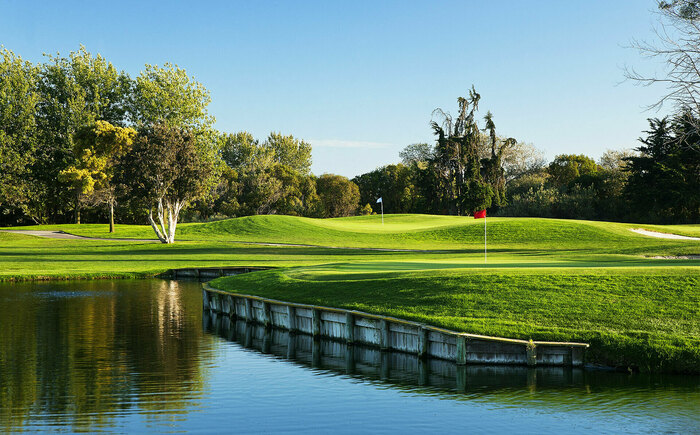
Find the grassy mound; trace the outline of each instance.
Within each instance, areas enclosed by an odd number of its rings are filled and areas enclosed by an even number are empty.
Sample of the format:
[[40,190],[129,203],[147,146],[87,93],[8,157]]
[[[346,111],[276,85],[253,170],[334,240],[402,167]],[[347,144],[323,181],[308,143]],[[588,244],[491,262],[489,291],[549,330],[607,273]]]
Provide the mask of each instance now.
[[[263,242],[316,245],[338,247],[366,247],[427,250],[460,249],[481,249],[484,239],[484,220],[475,220],[469,217],[422,215],[387,215],[383,226],[379,215],[331,219],[315,219],[290,216],[269,215],[244,217],[209,223],[179,225],[177,239],[193,241]],[[700,233],[700,225],[652,226],[605,222],[533,218],[488,218],[487,233],[489,247],[494,250],[511,250],[584,251],[614,254],[637,254],[656,253],[661,255],[700,254],[698,242],[657,239],[633,233],[629,229],[642,227],[658,231],[691,235]],[[60,230],[78,235],[105,238],[155,238],[150,226],[137,226],[117,225],[117,233],[109,234],[106,225],[84,224],[22,227],[26,229],[43,229]]]
[[428,269],[420,271],[382,270],[355,264],[348,273],[348,265],[328,265],[319,267],[280,269],[218,279],[210,284],[221,289],[289,301],[351,309],[405,318],[466,332],[525,339],[587,342],[592,345],[588,356],[591,361],[615,366],[634,367],[647,371],[700,372],[700,275],[689,270],[680,270],[674,273],[620,269],[603,273],[590,270],[535,271],[527,270],[476,271]]

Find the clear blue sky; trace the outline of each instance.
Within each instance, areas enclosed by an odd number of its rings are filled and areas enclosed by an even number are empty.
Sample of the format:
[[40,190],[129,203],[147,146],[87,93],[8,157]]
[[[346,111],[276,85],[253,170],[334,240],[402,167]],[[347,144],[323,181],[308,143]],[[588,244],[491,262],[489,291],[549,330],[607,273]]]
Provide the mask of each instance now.
[[0,0],[0,44],[27,59],[40,62],[43,53],[68,53],[83,44],[91,52],[100,54],[135,77],[145,64],[177,63],[212,91],[211,111],[220,131],[248,130],[261,139],[273,130],[303,138],[314,145],[313,173],[331,172],[352,176],[398,160],[398,152],[407,144],[433,140],[429,124],[432,111],[438,107],[455,112],[457,97],[465,95],[473,83],[482,97],[482,112],[493,111],[498,133],[532,143],[550,159],[561,153],[583,153],[597,159],[606,149],[632,148],[647,125],[646,118],[663,114],[644,110],[663,93],[663,89],[638,87],[623,81],[623,65],[654,67],[625,46],[633,39],[652,39],[655,0],[573,1],[288,1],[121,1],[117,2]]

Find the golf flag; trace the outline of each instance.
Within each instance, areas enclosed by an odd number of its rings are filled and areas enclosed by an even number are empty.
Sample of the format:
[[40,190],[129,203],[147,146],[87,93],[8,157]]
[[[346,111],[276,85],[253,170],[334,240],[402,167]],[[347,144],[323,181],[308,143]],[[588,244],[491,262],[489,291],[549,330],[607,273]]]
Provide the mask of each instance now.
[[381,196],[376,202],[379,203],[383,203],[382,198]]
[[381,203],[381,211],[382,221],[382,225],[384,225],[383,214],[383,201],[381,196],[377,201],[377,203]]
[[486,264],[487,260],[487,243],[486,222],[486,211],[484,208],[483,210],[477,211],[474,212],[474,219],[484,219],[484,261]]

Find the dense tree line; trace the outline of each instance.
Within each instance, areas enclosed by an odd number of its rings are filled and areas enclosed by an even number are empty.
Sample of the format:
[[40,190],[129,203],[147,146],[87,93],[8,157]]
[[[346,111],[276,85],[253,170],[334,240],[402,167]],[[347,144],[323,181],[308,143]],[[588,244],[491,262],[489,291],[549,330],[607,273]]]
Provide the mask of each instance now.
[[[700,137],[694,127],[698,122],[688,111],[672,117],[649,120],[650,128],[640,140],[641,145],[634,150],[608,151],[597,161],[585,155],[558,155],[548,165],[531,146],[506,139],[496,139],[497,146],[491,149],[492,158],[482,158],[480,170],[485,188],[477,184],[477,194],[467,198],[478,197],[474,210],[482,204],[492,214],[503,216],[522,216],[660,223],[699,223],[700,217]],[[360,188],[361,202],[378,211],[373,199],[382,196],[386,213],[415,213],[460,214],[460,209],[447,207],[450,193],[444,187],[445,179],[435,176],[439,163],[436,156],[437,145],[415,144],[406,147],[401,154],[402,162],[382,167],[352,179]],[[494,149],[503,150],[497,176],[489,178]],[[490,132],[480,146],[482,156],[489,150],[483,145],[492,142]],[[491,200],[480,198],[484,191],[491,194]],[[456,176],[451,182],[456,185]]]
[[206,220],[258,214],[283,214],[312,217],[336,217],[379,212],[376,200],[382,196],[385,212],[469,215],[486,207],[490,214],[658,222],[698,222],[700,218],[700,137],[694,112],[687,109],[669,118],[650,120],[650,128],[635,151],[609,151],[597,162],[585,155],[560,155],[548,164],[533,146],[497,134],[493,115],[488,111],[479,126],[478,108],[481,98],[473,88],[465,98],[459,98],[456,117],[438,108],[431,124],[436,143],[409,144],[400,154],[401,161],[350,179],[334,174],[311,175],[311,145],[297,138],[274,131],[260,141],[247,132],[228,133],[216,131],[207,107],[211,100],[206,88],[175,65],[147,65],[135,79],[82,47],[66,57],[48,56],[45,62],[33,65],[5,48],[0,51],[0,225],[108,221],[113,232],[115,219],[125,223],[150,224],[161,242],[172,243],[178,220]]
[[96,221],[108,218],[113,232],[115,213],[121,223],[150,223],[158,237],[165,243],[173,242],[177,222],[181,215],[194,219],[277,213],[322,217],[346,216],[357,212],[359,198],[358,187],[344,177],[327,174],[317,177],[310,173],[311,149],[309,144],[294,137],[273,132],[261,143],[246,132],[220,133],[213,128],[214,118],[206,111],[211,99],[206,88],[176,65],[148,66],[134,79],[99,55],[93,55],[82,47],[66,56],[48,56],[45,62],[32,64],[4,47],[0,52],[0,225]]

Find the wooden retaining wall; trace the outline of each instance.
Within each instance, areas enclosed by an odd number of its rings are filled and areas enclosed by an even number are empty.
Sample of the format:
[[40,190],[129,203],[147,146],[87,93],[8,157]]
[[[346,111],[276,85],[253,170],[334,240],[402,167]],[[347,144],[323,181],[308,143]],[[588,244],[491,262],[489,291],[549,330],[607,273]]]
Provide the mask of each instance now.
[[264,267],[213,267],[209,268],[189,268],[171,269],[159,276],[164,278],[177,279],[184,279],[188,278],[204,280],[214,279],[219,277],[236,275],[251,272],[263,270],[267,270],[270,268]]
[[205,310],[202,321],[204,330],[215,334],[227,340],[238,343],[245,348],[276,356],[307,367],[406,385],[435,387],[452,391],[467,391],[476,387],[481,393],[485,390],[500,390],[504,388],[527,388],[532,391],[536,388],[556,388],[578,386],[585,391],[584,372],[582,368],[558,366],[486,365],[482,364],[458,365],[454,362],[435,358],[421,358],[416,355],[400,352],[390,352],[357,344],[351,345],[340,341],[320,338],[305,334],[291,334],[287,331],[275,328],[266,328],[260,324],[234,319],[227,315]]
[[205,283],[203,287],[203,308],[262,325],[310,335],[314,337],[325,337],[351,344],[356,343],[385,350],[399,351],[420,356],[438,358],[462,364],[494,364],[571,366],[578,367],[583,366],[585,349],[590,345],[584,343],[531,341],[493,337],[457,332],[401,319],[348,310],[292,303],[253,296],[226,292],[212,288]]

